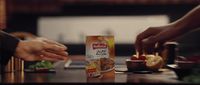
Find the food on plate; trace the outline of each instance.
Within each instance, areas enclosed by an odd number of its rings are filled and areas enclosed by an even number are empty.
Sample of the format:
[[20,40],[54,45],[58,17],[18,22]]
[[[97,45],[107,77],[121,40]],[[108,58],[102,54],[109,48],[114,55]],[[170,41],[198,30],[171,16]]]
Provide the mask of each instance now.
[[49,61],[40,61],[42,62],[37,62],[37,63],[29,66],[30,69],[38,71],[48,70],[53,69],[53,64]]
[[163,66],[164,62],[162,58],[163,57],[152,55],[146,55],[146,65],[149,69],[153,70],[157,70]]
[[138,70],[138,68],[145,69],[143,68],[148,69],[154,71],[155,71],[162,67],[164,63],[164,62],[161,56],[155,55],[142,55],[138,57],[135,55],[133,55],[130,59],[129,61],[126,61],[127,65],[133,65],[129,67],[133,69],[136,69],[136,66]]

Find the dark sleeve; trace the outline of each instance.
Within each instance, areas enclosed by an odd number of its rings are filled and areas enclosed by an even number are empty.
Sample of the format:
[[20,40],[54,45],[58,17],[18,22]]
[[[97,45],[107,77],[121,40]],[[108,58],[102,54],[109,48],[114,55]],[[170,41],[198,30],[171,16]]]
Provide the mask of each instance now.
[[0,31],[0,56],[1,60],[0,58],[1,62],[1,65],[4,66],[6,65],[11,57],[12,55],[13,57],[16,48],[19,42],[19,38],[18,40],[17,38],[10,35],[9,34],[2,31]]

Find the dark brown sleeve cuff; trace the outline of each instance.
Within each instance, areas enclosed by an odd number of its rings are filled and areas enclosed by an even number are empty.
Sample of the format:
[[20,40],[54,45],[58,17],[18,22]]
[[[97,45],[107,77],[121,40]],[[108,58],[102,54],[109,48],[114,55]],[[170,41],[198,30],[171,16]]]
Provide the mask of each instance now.
[[2,65],[6,65],[9,60],[11,57],[12,56],[14,55],[16,48],[19,42],[19,38],[18,40],[17,38],[12,36],[7,33],[0,31],[0,43],[1,41],[0,46],[1,52],[0,52]]

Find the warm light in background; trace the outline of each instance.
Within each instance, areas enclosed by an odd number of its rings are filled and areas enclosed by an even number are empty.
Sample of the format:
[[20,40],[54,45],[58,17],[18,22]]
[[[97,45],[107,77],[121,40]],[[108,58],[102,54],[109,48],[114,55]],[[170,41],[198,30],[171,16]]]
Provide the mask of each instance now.
[[4,29],[6,24],[6,14],[5,11],[6,13],[5,6],[5,0],[0,0],[0,29]]
[[147,28],[151,26],[158,26],[167,24],[169,21],[167,16],[165,15],[158,15],[138,16],[127,16],[123,15],[125,16],[80,16],[66,17],[68,16],[62,17],[41,17],[38,21],[38,33],[40,36],[49,38],[60,42],[67,43],[80,44],[85,42],[85,37],[88,35],[114,35],[116,43],[123,43],[130,44],[134,43],[136,36]]

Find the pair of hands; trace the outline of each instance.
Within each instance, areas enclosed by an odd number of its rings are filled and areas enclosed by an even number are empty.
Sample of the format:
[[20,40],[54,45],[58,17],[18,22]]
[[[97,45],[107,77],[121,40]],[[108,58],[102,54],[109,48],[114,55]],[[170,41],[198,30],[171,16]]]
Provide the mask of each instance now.
[[[43,38],[37,38],[30,40],[20,41],[16,49],[15,56],[16,56],[23,59],[23,60],[30,61],[35,61],[46,60],[51,61],[66,60],[68,55],[67,51],[66,53],[67,47],[57,42]],[[138,35],[135,42],[136,50],[140,53],[138,54],[143,54],[144,52],[150,54],[148,53],[153,53],[155,50],[155,44],[158,43],[157,46],[158,44],[157,48],[162,48],[163,43],[173,37],[176,31],[172,31],[173,27],[174,29],[173,25],[167,25],[169,26],[155,27],[151,27],[146,30]]]
[[46,60],[51,61],[66,60],[68,55],[67,51],[66,53],[67,47],[57,42],[43,38],[34,38],[36,39],[28,40],[20,41],[16,49],[16,51],[14,55],[15,56],[20,58],[26,61],[35,61]]

